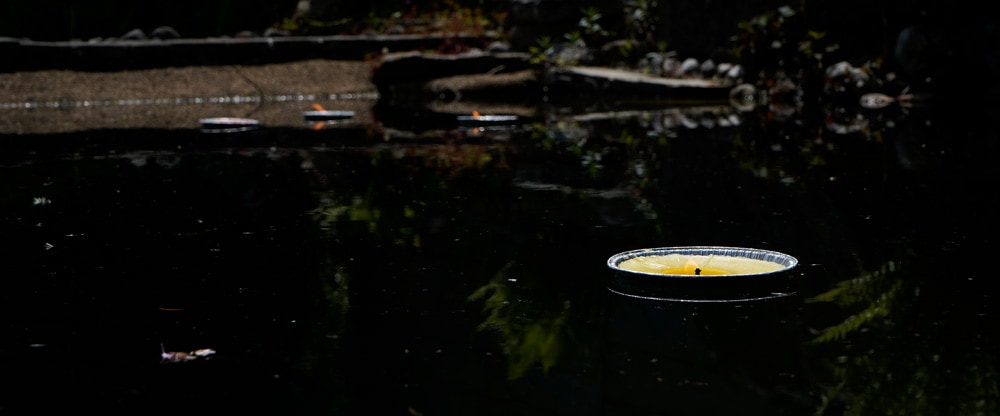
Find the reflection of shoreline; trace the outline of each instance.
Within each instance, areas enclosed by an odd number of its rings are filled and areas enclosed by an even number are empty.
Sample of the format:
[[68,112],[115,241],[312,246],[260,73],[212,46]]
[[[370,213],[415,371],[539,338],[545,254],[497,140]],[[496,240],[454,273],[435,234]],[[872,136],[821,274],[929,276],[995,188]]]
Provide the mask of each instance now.
[[[414,118],[439,114],[452,117],[479,112],[483,114],[511,114],[530,121],[568,113],[580,118],[631,117],[647,111],[691,111],[703,107],[725,107],[722,111],[730,112],[729,99],[731,86],[710,80],[667,79],[608,69],[575,67],[558,69],[548,80],[550,89],[543,89],[532,70],[509,73],[467,74],[430,80],[411,89],[399,84],[404,80],[388,79],[389,87],[376,85],[371,74],[372,63],[356,61],[315,60],[255,66],[185,67],[109,72],[59,71],[48,70],[0,74],[0,89],[4,97],[0,103],[0,134],[45,134],[104,129],[173,129],[198,128],[198,119],[216,117],[254,118],[264,127],[306,127],[302,115],[317,103],[330,110],[351,111],[358,115],[347,124],[367,126],[375,122],[372,112],[395,113],[385,127],[402,131],[454,128],[447,125],[422,125],[432,120]],[[465,65],[483,57],[475,56],[449,63],[446,68]],[[526,58],[514,57],[511,65]],[[393,95],[381,94],[383,87]]]
[[373,112],[381,127],[395,136],[414,135],[433,130],[452,130],[460,127],[459,117],[475,112],[492,115],[516,115],[517,119],[508,124],[499,123],[491,127],[514,129],[522,128],[543,119],[549,129],[560,130],[560,123],[567,122],[576,124],[615,121],[638,120],[650,133],[672,133],[679,129],[720,128],[737,127],[743,123],[741,114],[729,105],[693,106],[668,106],[639,108],[627,106],[593,111],[577,111],[569,107],[549,106],[542,108],[515,105],[453,102],[441,105],[430,104],[424,109],[385,106],[376,106]]
[[251,118],[260,122],[261,127],[290,127],[311,128],[311,124],[306,122],[304,112],[310,110],[313,103],[322,103],[325,107],[354,112],[354,119],[337,122],[343,124],[362,125],[371,123],[370,109],[374,100],[364,94],[291,94],[275,97],[266,97],[262,100],[255,96],[211,97],[195,99],[126,100],[122,101],[103,100],[98,102],[59,102],[25,103],[14,108],[0,108],[0,134],[53,134],[80,131],[106,129],[191,129],[200,127],[199,119],[213,117],[238,117]]
[[318,60],[253,66],[184,67],[108,72],[60,71],[49,70],[0,74],[0,134],[46,134],[100,129],[153,128],[199,128],[198,119],[210,117],[245,117],[257,119],[264,126],[303,126],[303,112],[311,110],[316,102],[331,110],[354,110],[359,122],[364,123],[377,93],[369,78],[370,62]]

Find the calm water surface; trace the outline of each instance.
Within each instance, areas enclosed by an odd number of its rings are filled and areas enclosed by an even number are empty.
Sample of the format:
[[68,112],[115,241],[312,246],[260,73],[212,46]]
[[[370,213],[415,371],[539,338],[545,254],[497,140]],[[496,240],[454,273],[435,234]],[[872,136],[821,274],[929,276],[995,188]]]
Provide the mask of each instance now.
[[[93,131],[57,135],[0,137],[0,256],[2,263],[0,362],[6,387],[0,395],[0,413],[25,414],[67,409],[123,412],[272,412],[277,414],[522,415],[749,414],[996,414],[998,409],[995,271],[987,258],[997,247],[997,133],[987,115],[938,111],[861,115],[869,124],[856,129],[710,108],[652,111],[613,117],[559,117],[514,128],[474,131],[447,128],[408,138],[368,134],[371,129],[265,129],[229,135],[153,130]],[[608,291],[607,257],[629,249],[677,245],[724,245],[777,250],[799,258],[794,287],[782,296],[750,302],[680,302],[630,297]],[[182,363],[161,363],[161,343],[170,351],[216,350],[215,355]]]

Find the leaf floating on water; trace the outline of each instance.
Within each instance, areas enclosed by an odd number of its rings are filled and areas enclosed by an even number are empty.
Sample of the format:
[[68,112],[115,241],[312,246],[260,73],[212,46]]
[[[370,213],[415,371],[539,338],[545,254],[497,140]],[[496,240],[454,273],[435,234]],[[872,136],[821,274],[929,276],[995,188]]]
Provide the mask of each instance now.
[[198,357],[207,357],[215,354],[216,352],[215,350],[205,348],[207,349],[202,349],[194,350],[192,354]]
[[161,359],[163,363],[176,363],[189,361],[201,358],[206,358],[216,353],[216,351],[208,348],[200,349],[190,352],[168,352],[161,342]]
[[161,352],[162,362],[167,363],[173,363],[184,362],[196,359],[198,357],[182,352],[165,352]]

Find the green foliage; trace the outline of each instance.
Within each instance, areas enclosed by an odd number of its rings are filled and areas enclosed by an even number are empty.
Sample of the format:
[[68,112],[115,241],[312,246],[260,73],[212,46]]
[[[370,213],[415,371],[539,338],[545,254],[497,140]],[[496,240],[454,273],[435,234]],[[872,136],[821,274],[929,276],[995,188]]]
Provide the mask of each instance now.
[[851,279],[840,282],[832,289],[811,298],[807,301],[812,303],[821,302],[828,302],[835,303],[842,306],[848,306],[863,302],[865,298],[871,296],[873,286],[880,285],[880,280],[885,278],[896,271],[896,266],[894,261],[889,261],[881,266],[879,270]]
[[[920,304],[920,284],[901,262],[888,261],[877,270],[839,283],[832,289],[811,298],[806,302],[831,304],[846,308],[860,308],[841,322],[821,330],[810,344],[843,348],[829,364],[834,381],[824,391],[815,414],[869,415],[874,414],[899,415],[927,414],[940,415],[994,415],[1000,408],[1000,377],[995,356],[967,348],[947,330],[946,311]],[[936,315],[929,318],[917,312],[932,309]],[[852,343],[862,336],[868,338],[864,344]],[[856,345],[871,345],[871,348],[856,348]]]
[[501,11],[495,7],[484,8],[482,3],[476,6],[449,0],[430,4],[403,6],[377,7],[373,5],[365,14],[357,16],[323,16],[311,18],[286,19],[280,24],[281,28],[298,35],[315,34],[338,34],[349,35],[366,33],[421,34],[437,33],[477,35],[485,35],[500,28],[506,18],[506,11]]
[[529,61],[532,65],[538,66],[548,62],[548,58],[555,44],[551,37],[547,36],[543,36],[536,40],[536,45],[530,46],[529,51],[530,56]]
[[[655,30],[658,23],[657,15],[655,9],[657,3],[653,0],[635,0],[625,2],[625,19],[626,37],[639,43],[652,44],[657,43],[655,39]],[[662,47],[661,52],[665,51],[665,42],[658,42]]]
[[763,78],[770,79],[779,73],[795,73],[822,67],[826,53],[836,50],[839,46],[828,39],[825,33],[807,28],[805,20],[807,4],[804,0],[798,0],[790,4],[755,16],[747,21],[739,22],[737,26],[738,32],[731,38],[733,45],[731,52],[738,59],[746,63],[748,67],[759,69]]
[[823,329],[812,341],[818,343],[824,343],[844,339],[850,334],[858,331],[870,324],[874,324],[878,318],[884,318],[890,314],[894,300],[902,287],[902,281],[889,278],[896,270],[895,262],[889,261],[877,271],[852,279],[840,282],[837,286],[830,290],[807,300],[811,303],[822,302],[831,303],[846,307],[857,305],[865,305],[864,309],[847,317],[843,322]]
[[617,45],[617,49],[622,57],[627,59],[632,57],[632,54],[635,49],[633,42],[623,42]]
[[589,7],[581,11],[582,15],[578,23],[578,27],[582,30],[582,34],[576,35],[586,40],[596,40],[612,36],[614,34],[604,28],[599,21],[603,16],[599,9],[595,7]]
[[539,364],[545,373],[557,363],[570,336],[568,313],[569,309],[569,302],[563,302],[559,310],[546,310],[524,299],[519,299],[506,283],[513,263],[508,263],[490,282],[474,291],[468,298],[469,302],[483,300],[483,310],[486,315],[485,320],[477,327],[482,331],[495,331],[499,333],[508,359],[508,379],[517,379]]
[[883,318],[889,315],[892,300],[895,296],[901,286],[901,282],[897,282],[888,292],[884,293],[874,302],[866,308],[861,311],[850,316],[839,324],[823,329],[818,336],[813,339],[813,342],[822,343],[845,339],[849,334],[860,330],[867,325],[874,323],[876,318]]

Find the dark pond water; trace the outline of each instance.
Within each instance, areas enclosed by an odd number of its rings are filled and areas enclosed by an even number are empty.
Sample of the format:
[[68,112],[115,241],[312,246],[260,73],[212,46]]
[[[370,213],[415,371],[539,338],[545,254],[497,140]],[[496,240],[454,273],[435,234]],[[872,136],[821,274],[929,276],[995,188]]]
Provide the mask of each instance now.
[[[995,273],[998,138],[988,110],[915,109],[858,114],[845,129],[819,114],[775,119],[773,113],[741,113],[725,108],[665,108],[606,117],[551,113],[550,119],[508,129],[431,131],[413,139],[374,134],[365,126],[324,129],[267,128],[231,135],[185,130],[107,130],[50,135],[0,137],[0,253],[2,264],[0,362],[6,387],[0,395],[0,413],[35,414],[67,409],[103,412],[458,415],[819,414],[998,414],[998,353]],[[624,250],[677,245],[722,245],[776,250],[799,258],[793,287],[783,296],[747,302],[682,302],[628,297],[608,290],[607,257]],[[216,354],[182,363],[162,363],[161,342],[168,351],[214,350]]]

